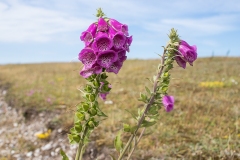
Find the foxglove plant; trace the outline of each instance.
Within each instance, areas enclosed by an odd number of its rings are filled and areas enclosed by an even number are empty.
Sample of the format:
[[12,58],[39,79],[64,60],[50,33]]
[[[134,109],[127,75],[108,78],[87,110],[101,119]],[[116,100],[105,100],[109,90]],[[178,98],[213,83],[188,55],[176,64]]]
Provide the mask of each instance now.
[[[119,153],[118,160],[122,160],[127,152],[128,150],[128,156],[127,160],[129,160],[131,157],[146,129],[156,124],[159,116],[159,111],[162,105],[163,105],[167,113],[168,112],[172,111],[174,106],[174,97],[167,94],[170,81],[170,71],[173,67],[173,63],[176,59],[177,64],[182,68],[186,68],[187,61],[191,66],[197,58],[197,50],[196,46],[190,46],[186,41],[180,40],[176,30],[172,29],[169,35],[170,40],[167,45],[164,49],[160,64],[157,69],[157,75],[153,77],[152,83],[153,85],[152,90],[146,87],[146,94],[140,93],[139,101],[141,101],[145,104],[143,109],[139,109],[137,115],[131,112],[131,114],[135,120],[135,125],[123,124],[123,128],[116,137],[114,141],[115,148]],[[124,132],[131,133],[129,139],[125,146],[124,145],[121,139],[121,134]],[[141,130],[140,134],[137,133]]]
[[[67,135],[71,144],[78,143],[78,149],[76,155],[75,160],[81,160],[84,152],[85,147],[87,143],[91,133],[99,124],[101,117],[107,117],[101,110],[98,104],[98,98],[99,96],[102,100],[106,100],[106,97],[109,93],[112,87],[110,83],[107,80],[107,76],[106,72],[112,72],[117,74],[123,65],[124,61],[127,59],[126,52],[129,52],[129,47],[132,42],[132,36],[128,36],[128,26],[117,21],[113,19],[104,17],[105,15],[100,8],[97,13],[98,21],[91,24],[86,31],[81,33],[80,40],[84,42],[85,46],[80,52],[78,58],[83,64],[83,68],[80,72],[80,75],[88,81],[87,85],[82,89],[80,89],[83,95],[84,101],[80,103],[76,106],[77,108],[74,118],[74,126],[70,130],[70,134]],[[68,159],[65,153],[61,150],[61,154],[63,157],[63,159]]]
[[[70,143],[78,143],[78,148],[75,160],[81,160],[91,132],[100,124],[101,117],[107,117],[101,110],[98,104],[98,97],[105,100],[112,87],[108,81],[106,72],[112,72],[117,74],[123,65],[123,63],[127,58],[126,53],[129,52],[129,47],[132,42],[132,36],[129,36],[128,30],[128,26],[117,21],[117,20],[104,17],[104,13],[99,9],[97,14],[98,22],[92,23],[86,31],[82,32],[80,38],[85,44],[85,48],[83,48],[79,54],[79,60],[84,64],[83,68],[80,72],[80,75],[85,78],[88,82],[84,89],[80,90],[83,94],[84,101],[77,105],[77,109],[74,118],[74,127],[70,129],[70,133],[68,136]],[[143,102],[145,104],[143,109],[139,109],[137,114],[131,113],[136,123],[133,125],[127,124],[123,124],[123,128],[119,132],[114,141],[114,145],[119,154],[118,160],[122,160],[128,151],[127,159],[129,160],[131,157],[146,129],[156,124],[159,116],[159,111],[163,105],[167,113],[174,109],[174,97],[167,94],[170,81],[170,72],[173,67],[173,63],[175,60],[180,67],[186,68],[186,62],[193,66],[193,62],[197,59],[197,50],[196,46],[191,46],[183,40],[180,40],[176,30],[171,29],[169,36],[170,40],[164,49],[163,54],[161,57],[161,62],[157,68],[157,73],[150,82],[153,84],[152,89],[145,87],[146,93],[140,93],[139,101]],[[124,145],[124,142],[121,140],[121,136],[124,132],[130,135],[128,142]],[[61,151],[64,160],[68,159],[65,153]]]

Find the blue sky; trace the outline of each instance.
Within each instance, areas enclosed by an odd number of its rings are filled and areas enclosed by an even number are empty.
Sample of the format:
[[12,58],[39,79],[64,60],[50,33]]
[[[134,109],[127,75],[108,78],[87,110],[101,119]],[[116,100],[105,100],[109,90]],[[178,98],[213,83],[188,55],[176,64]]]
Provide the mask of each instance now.
[[191,45],[197,45],[198,49],[198,57],[204,57],[211,56],[214,51],[214,56],[225,56],[229,50],[229,56],[240,56],[240,0],[193,0],[173,0],[169,1],[161,0],[123,0],[119,1],[113,0],[71,0],[67,1],[63,0],[0,0],[0,64],[17,63],[56,62],[67,62],[78,61],[77,57],[79,52],[84,46],[79,37],[82,31],[86,30],[91,23],[97,20],[95,16],[96,10],[100,6],[108,17],[116,19],[129,26],[129,32],[133,37],[133,42],[130,49],[131,51],[127,56],[132,59],[143,59],[158,58],[157,53],[162,53],[162,46],[166,44],[168,40],[167,35],[172,27],[177,29],[182,39],[186,40]]

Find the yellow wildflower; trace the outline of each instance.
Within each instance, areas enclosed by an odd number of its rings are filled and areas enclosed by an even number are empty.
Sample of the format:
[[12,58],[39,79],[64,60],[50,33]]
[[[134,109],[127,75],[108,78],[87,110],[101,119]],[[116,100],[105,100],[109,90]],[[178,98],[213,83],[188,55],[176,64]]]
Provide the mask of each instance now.
[[213,88],[220,87],[220,88],[224,86],[224,83],[219,81],[214,81],[210,82],[202,82],[198,85],[201,87]]
[[48,139],[51,133],[51,130],[48,130],[48,131],[44,133],[40,133],[36,134],[37,138],[42,139]]

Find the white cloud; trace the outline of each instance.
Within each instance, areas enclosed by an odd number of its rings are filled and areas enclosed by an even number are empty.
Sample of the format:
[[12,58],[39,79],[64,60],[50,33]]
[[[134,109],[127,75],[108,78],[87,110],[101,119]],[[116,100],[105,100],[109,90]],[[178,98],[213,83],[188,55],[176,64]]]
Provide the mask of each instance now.
[[1,23],[0,28],[0,41],[7,42],[14,42],[37,41],[43,42],[52,40],[55,34],[59,33],[70,32],[78,30],[82,30],[88,26],[91,22],[91,20],[84,18],[77,18],[67,14],[68,13],[60,13],[62,12],[28,5],[24,4],[17,1],[9,1],[10,8],[6,9],[8,5],[0,2],[0,21],[5,23]]
[[220,34],[224,32],[240,29],[237,26],[236,19],[240,19],[240,15],[235,14],[237,15],[221,15],[203,18],[188,18],[168,19],[163,19],[157,22],[155,22],[149,23],[145,25],[145,29],[156,32],[166,31],[166,29],[168,29],[172,27],[176,28],[182,32],[183,34],[187,34],[192,33],[195,37],[202,36],[208,36],[213,35]]

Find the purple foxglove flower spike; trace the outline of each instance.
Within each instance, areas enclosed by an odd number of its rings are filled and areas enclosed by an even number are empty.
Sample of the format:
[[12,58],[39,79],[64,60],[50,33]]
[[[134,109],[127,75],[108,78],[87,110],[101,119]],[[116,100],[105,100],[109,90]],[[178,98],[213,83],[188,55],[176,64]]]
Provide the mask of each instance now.
[[109,22],[109,26],[110,24],[116,31],[120,31],[124,33],[125,37],[126,36],[130,35],[128,33],[128,26],[124,24],[122,24],[116,20],[114,19],[109,19],[108,24]]
[[85,42],[85,46],[89,46],[94,39],[95,33],[96,35],[97,25],[94,23],[92,23],[86,31],[82,32],[82,33],[80,37],[81,41],[84,41]]
[[119,61],[117,61],[113,63],[110,67],[105,70],[108,72],[114,72],[115,74],[119,74],[118,73],[121,68],[123,63]]
[[172,110],[173,110],[174,104],[174,98],[175,97],[166,95],[162,98],[162,102],[164,106],[166,111],[169,112]]
[[194,44],[194,46],[191,46],[186,42],[182,40],[181,39],[178,49],[179,51],[184,60],[190,64],[191,65],[193,65],[193,63],[197,58],[197,48]]
[[88,78],[90,76],[94,74],[100,74],[102,71],[102,67],[97,64],[95,64],[90,68],[88,68],[88,69],[84,66],[81,72],[80,71],[80,75],[84,77],[84,78]]
[[100,17],[98,21],[98,25],[97,30],[103,32],[108,30],[108,24],[107,23],[104,19]]
[[94,52],[91,48],[86,48],[82,50],[81,51],[79,54],[79,58],[78,58],[84,65],[86,69],[91,68],[92,66],[96,61],[96,56]]
[[111,38],[109,38],[107,34],[102,32],[99,32],[96,36],[96,37],[92,45],[93,50],[96,52],[100,52],[108,50],[113,46],[113,42]]
[[100,52],[97,57],[97,62],[101,67],[105,68],[109,68],[113,63],[114,62],[116,61],[118,57],[116,52],[112,50],[107,50],[109,51]]

